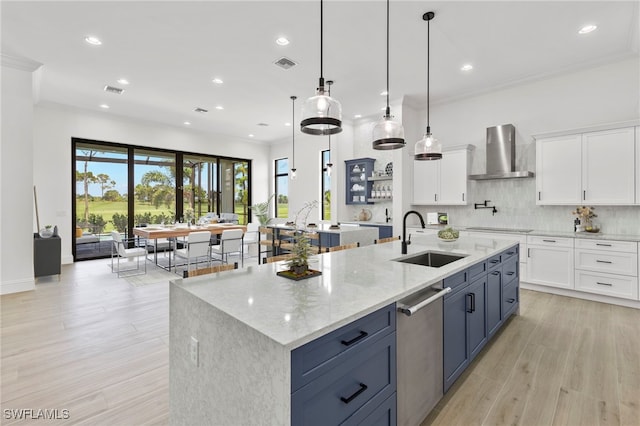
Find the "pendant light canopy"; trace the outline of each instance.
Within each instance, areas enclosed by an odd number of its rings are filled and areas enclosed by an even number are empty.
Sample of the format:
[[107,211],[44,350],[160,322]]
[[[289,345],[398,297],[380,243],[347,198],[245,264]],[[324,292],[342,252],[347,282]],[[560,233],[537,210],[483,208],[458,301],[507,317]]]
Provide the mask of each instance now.
[[320,73],[319,84],[316,95],[307,99],[304,104],[303,109],[303,115],[301,123],[301,132],[314,135],[329,135],[338,133],[342,131],[341,125],[342,111],[341,104],[330,96],[325,90],[325,84],[323,76],[323,0],[320,0]]
[[386,26],[387,31],[386,44],[387,42],[386,53],[387,57],[386,62],[386,110],[384,115],[373,128],[373,140],[372,147],[376,150],[389,150],[401,148],[405,147],[404,130],[402,125],[396,121],[394,121],[390,111],[389,100],[389,0],[387,0],[387,19]]
[[415,144],[414,159],[417,160],[440,160],[442,157],[442,147],[439,141],[433,137],[430,127],[429,105],[430,85],[429,76],[430,66],[430,21],[434,18],[435,14],[434,12],[428,12],[423,15],[423,20],[427,21],[427,102],[426,106],[427,116],[427,122],[426,131],[422,139]]
[[[291,172],[290,176],[291,180],[295,180],[297,176],[296,175],[297,170],[295,167],[295,126],[291,126],[292,128],[292,165]],[[295,101],[297,98],[297,96],[291,96],[290,98],[292,101],[292,122],[295,122]]]

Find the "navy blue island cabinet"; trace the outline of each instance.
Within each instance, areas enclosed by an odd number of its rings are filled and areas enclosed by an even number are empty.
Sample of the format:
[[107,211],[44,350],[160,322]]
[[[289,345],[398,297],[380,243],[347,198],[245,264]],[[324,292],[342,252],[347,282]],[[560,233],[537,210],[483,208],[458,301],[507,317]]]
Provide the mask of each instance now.
[[515,246],[467,269],[444,279],[443,286],[452,288],[451,292],[444,297],[443,308],[443,389],[445,393],[490,339],[516,310],[519,304],[519,283],[518,262],[519,246]]
[[396,425],[396,319],[395,304],[391,304],[347,325],[294,350],[291,355],[291,425]]

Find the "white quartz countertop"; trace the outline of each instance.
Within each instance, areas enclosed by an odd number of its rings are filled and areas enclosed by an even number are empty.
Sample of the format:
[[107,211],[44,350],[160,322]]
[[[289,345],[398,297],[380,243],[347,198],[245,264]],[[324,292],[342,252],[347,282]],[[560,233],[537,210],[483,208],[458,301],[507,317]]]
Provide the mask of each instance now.
[[177,279],[171,283],[172,289],[181,288],[221,311],[279,343],[287,349],[293,349],[385,306],[412,294],[476,263],[515,245],[514,241],[503,241],[466,237],[454,242],[441,242],[434,236],[408,245],[408,256],[429,250],[466,255],[464,258],[439,268],[434,268],[393,261],[402,256],[400,241],[317,255],[310,259],[310,268],[322,271],[322,276],[296,281],[275,275],[277,271],[286,269],[284,262],[252,266],[236,270],[186,279]]
[[[330,224],[324,224],[320,224],[312,227],[305,228],[309,231],[315,231],[329,233],[335,233],[339,234],[349,232],[359,231],[361,229],[358,225],[354,224],[346,224],[342,225],[338,228],[332,229]],[[293,229],[292,225],[280,224],[274,225],[267,225],[271,228],[289,230]]]

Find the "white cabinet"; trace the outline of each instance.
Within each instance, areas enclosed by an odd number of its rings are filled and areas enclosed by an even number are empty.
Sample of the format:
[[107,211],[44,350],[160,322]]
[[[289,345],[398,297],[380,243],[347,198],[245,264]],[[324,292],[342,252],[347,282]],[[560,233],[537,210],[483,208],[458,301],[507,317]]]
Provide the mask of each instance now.
[[468,205],[467,187],[468,183],[469,149],[465,148],[443,152],[443,158],[438,161],[414,161],[413,200],[413,205]]
[[570,135],[561,137],[543,138],[536,140],[536,178],[537,204],[579,204],[581,199],[581,135]]
[[556,204],[627,205],[636,203],[636,169],[640,170],[640,163],[636,164],[635,131],[633,127],[615,129],[538,139],[536,149],[536,176],[537,204]]
[[535,284],[568,289],[574,289],[574,257],[573,238],[568,238],[533,236],[527,236],[527,282]]
[[576,290],[622,298],[638,300],[638,244],[634,242],[629,242],[598,240],[579,239],[575,243],[575,261],[576,275],[575,286]]
[[583,190],[582,199],[585,203],[594,204],[619,205],[633,204],[635,200],[635,146],[634,127],[586,133],[582,137],[582,165],[583,175],[582,180]]
[[635,127],[636,150],[636,174],[635,172],[636,178],[636,199],[635,197],[636,204],[640,204],[640,126]]

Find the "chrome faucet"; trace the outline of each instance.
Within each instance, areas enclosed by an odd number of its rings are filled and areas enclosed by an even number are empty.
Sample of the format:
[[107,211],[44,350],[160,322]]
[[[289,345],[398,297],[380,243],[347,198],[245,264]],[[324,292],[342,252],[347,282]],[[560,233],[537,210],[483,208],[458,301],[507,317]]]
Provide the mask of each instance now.
[[406,238],[406,221],[408,216],[413,213],[417,215],[420,220],[423,230],[426,226],[424,220],[420,213],[414,210],[410,211],[406,212],[403,219],[403,234],[402,245],[401,243],[402,250],[401,254],[407,254],[407,246],[411,243],[410,239],[410,235],[408,241]]

